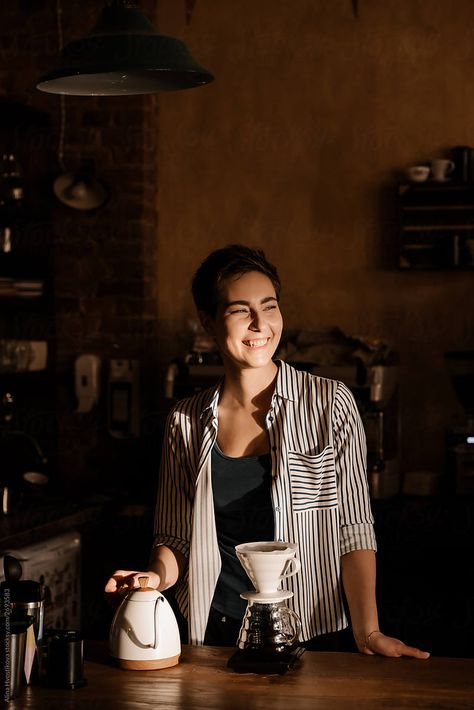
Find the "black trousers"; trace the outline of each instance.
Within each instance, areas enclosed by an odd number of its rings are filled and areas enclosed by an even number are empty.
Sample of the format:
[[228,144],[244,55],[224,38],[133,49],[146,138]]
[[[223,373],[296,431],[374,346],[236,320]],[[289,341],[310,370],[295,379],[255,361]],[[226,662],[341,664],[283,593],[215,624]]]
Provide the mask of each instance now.
[[238,640],[240,629],[243,621],[224,616],[221,612],[211,608],[209,615],[204,641],[204,645],[219,646],[236,646]]
[[[211,608],[206,629],[204,641],[204,645],[223,646],[236,646],[241,626],[242,620],[239,620],[224,616],[221,612]],[[180,633],[181,641],[184,644],[189,643],[187,620],[181,613],[174,599],[168,598],[177,620]]]

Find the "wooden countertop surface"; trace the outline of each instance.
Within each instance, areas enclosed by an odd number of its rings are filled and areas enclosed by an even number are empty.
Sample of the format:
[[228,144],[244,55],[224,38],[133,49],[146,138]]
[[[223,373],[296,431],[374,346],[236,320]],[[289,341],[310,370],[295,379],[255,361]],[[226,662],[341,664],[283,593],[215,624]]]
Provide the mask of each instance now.
[[348,709],[365,710],[380,707],[385,710],[406,709],[454,710],[474,708],[474,659],[463,659],[435,657],[425,661],[404,658],[394,659],[351,653],[305,652],[297,666],[285,675],[237,674],[225,666],[234,650],[230,648],[184,646],[180,663],[172,668],[155,671],[124,671],[113,666],[109,660],[105,642],[90,642],[85,645],[85,673],[88,685],[75,691],[34,687],[23,688],[21,696],[9,703],[10,710],[26,710],[44,708],[61,710],[79,708],[90,710],[142,710],[146,708],[163,708],[167,710],[235,710],[333,710]]

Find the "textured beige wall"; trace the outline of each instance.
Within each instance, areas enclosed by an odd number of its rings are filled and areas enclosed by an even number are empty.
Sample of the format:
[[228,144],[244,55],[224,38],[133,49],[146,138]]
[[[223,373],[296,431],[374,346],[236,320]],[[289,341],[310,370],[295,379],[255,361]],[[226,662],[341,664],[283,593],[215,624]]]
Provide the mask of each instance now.
[[183,348],[193,310],[188,284],[195,267],[211,249],[236,241],[262,246],[279,267],[284,285],[282,307],[288,328],[340,327],[349,333],[378,336],[391,341],[402,357],[403,456],[407,469],[442,467],[445,428],[457,406],[443,364],[444,350],[473,347],[473,273],[403,273],[388,267],[395,246],[395,188],[398,172],[403,166],[442,155],[451,145],[474,144],[474,3],[470,0],[359,0],[359,19],[354,18],[352,0],[197,0],[191,24],[185,25],[184,2],[160,0],[158,18],[161,32],[183,38],[198,61],[215,73],[216,82],[206,87],[162,96],[158,115],[159,147],[157,170],[159,185],[158,306],[163,362]]

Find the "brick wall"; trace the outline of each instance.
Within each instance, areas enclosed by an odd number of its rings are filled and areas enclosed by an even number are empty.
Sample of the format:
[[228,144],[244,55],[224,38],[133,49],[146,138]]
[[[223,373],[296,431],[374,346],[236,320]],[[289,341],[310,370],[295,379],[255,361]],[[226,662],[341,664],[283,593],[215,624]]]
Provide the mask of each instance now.
[[[110,199],[104,207],[94,212],[72,210],[57,201],[52,192],[53,179],[62,172],[57,157],[60,117],[60,97],[36,91],[35,84],[38,76],[54,65],[58,49],[56,2],[31,1],[21,3],[1,3],[0,66],[0,95],[42,111],[51,117],[51,129],[42,138],[47,144],[41,153],[43,164],[34,168],[33,190],[43,185],[45,199],[49,205],[49,223],[54,245],[54,302],[48,331],[54,334],[55,414],[58,430],[57,473],[59,480],[68,484],[128,487],[131,477],[140,491],[156,458],[157,391],[154,370],[156,354],[156,286],[150,270],[156,243],[156,181],[154,159],[157,140],[156,121],[157,103],[155,97],[65,97],[64,164],[67,172],[78,170],[85,160],[94,160],[97,176],[110,188]],[[106,404],[103,387],[99,407],[89,415],[77,415],[73,386],[73,366],[75,357],[82,352],[96,353],[102,360],[104,384],[106,380],[108,360],[113,357],[136,358],[140,361],[143,381],[143,407],[146,441],[114,440],[106,432]],[[89,0],[63,2],[62,20],[64,43],[87,33],[96,21],[102,4]],[[155,2],[141,2],[141,9],[152,19]],[[34,157],[35,145],[33,140],[27,152]],[[36,132],[33,126],[28,135],[32,140]]]

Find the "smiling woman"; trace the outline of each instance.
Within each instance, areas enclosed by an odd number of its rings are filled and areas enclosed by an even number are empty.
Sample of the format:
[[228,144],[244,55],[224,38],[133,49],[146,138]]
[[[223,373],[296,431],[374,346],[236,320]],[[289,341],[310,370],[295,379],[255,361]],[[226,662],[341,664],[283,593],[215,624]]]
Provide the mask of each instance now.
[[[375,593],[375,538],[367,484],[365,434],[352,394],[344,384],[298,371],[283,362],[273,360],[282,333],[283,321],[279,306],[280,284],[276,268],[266,260],[262,251],[235,244],[211,253],[195,273],[192,291],[201,322],[218,346],[224,365],[224,378],[217,386],[178,403],[169,415],[165,436],[155,521],[155,542],[147,575],[161,591],[176,584],[176,601],[188,624],[188,641],[194,644],[235,645],[243,612],[240,596],[250,583],[236,559],[236,545],[271,539],[298,544],[302,572],[283,581],[293,596],[289,603],[301,619],[301,642],[331,637],[348,625],[342,592],[347,598],[355,642],[361,653],[425,658],[429,655],[385,635],[379,630]],[[137,586],[141,572],[117,570],[105,589],[114,593],[122,586]],[[326,649],[338,650],[330,638]]]

